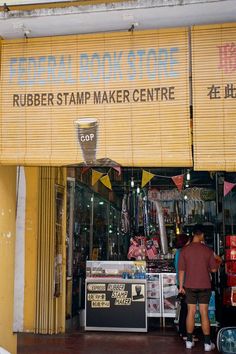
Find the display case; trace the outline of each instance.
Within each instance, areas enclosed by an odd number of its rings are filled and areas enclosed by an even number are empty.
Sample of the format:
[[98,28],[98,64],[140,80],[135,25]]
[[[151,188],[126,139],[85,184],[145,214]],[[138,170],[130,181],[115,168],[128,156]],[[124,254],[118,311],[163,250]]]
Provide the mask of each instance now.
[[85,305],[85,330],[114,331],[147,332],[147,317],[146,286],[147,284],[145,275],[146,262],[142,261],[135,262],[133,261],[87,261],[86,268],[86,279],[85,296],[86,300]]
[[162,317],[161,296],[162,292],[161,291],[161,274],[147,274],[147,311],[148,317]]
[[174,319],[176,312],[176,296],[178,295],[178,291],[176,283],[176,273],[163,273],[161,274],[162,280],[162,295],[163,313],[163,317],[173,317]]
[[[147,279],[147,317],[159,317],[165,319],[166,318],[174,318],[176,314],[176,298],[178,291],[176,284],[176,273],[147,273],[146,277]],[[162,323],[164,324],[164,319]]]

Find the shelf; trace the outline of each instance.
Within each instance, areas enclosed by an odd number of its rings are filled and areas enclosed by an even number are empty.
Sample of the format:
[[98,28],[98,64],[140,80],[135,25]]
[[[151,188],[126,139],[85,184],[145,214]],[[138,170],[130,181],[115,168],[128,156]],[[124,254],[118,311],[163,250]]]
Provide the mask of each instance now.
[[157,314],[153,313],[147,313],[147,317],[150,317],[155,318],[155,317],[159,318],[163,317],[162,314],[158,313]]

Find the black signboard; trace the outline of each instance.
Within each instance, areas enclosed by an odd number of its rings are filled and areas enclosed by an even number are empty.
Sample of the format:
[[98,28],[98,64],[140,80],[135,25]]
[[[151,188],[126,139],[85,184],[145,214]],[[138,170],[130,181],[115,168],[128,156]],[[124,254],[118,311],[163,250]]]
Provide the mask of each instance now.
[[100,330],[123,331],[128,331],[147,332],[146,303],[146,281],[142,279],[119,279],[115,280],[101,278],[99,279],[88,279],[86,282],[86,321],[85,330]]

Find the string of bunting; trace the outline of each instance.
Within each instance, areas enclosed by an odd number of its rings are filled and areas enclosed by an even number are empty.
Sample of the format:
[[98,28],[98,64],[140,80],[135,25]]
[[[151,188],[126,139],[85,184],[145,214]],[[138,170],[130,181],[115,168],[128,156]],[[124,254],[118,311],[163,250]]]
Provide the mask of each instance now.
[[93,186],[99,181],[109,189],[112,190],[112,188],[109,175],[107,174],[111,171],[110,170],[105,174],[96,170],[92,169],[92,186]]
[[168,178],[172,179],[172,180],[175,184],[178,190],[181,191],[183,187],[184,179],[185,174],[178,175],[174,176],[167,176],[157,175],[152,173],[145,170],[143,170],[142,173],[142,180],[141,187],[143,188],[151,179],[155,177],[164,178]]
[[[180,192],[183,188],[184,178],[185,174],[182,174],[174,176],[167,176],[154,174],[148,171],[144,170],[142,170],[142,179],[141,186],[142,188],[150,181],[155,177],[172,179],[172,180]],[[109,175],[109,173],[112,168],[117,171],[119,176],[121,175],[121,167],[119,166],[112,166],[107,173],[103,173],[96,170],[92,168],[92,186],[93,186],[99,181],[105,185],[108,189],[112,190],[112,187]],[[224,181],[224,198],[236,185],[236,183],[232,183],[230,182]],[[90,168],[91,167],[86,166],[82,168],[82,174],[86,173]]]
[[[109,175],[109,172],[113,169],[117,172],[118,172],[119,177],[121,174],[121,167],[119,166],[112,166],[107,173],[103,173],[92,168],[92,186],[93,186],[99,181],[109,189],[112,190],[112,187]],[[83,167],[82,172],[83,175],[85,173],[91,168],[86,166],[87,167]]]
[[[175,184],[178,190],[181,191],[183,187],[184,179],[184,174],[173,176],[172,177],[168,176],[157,175],[145,170],[142,170],[142,178],[141,187],[143,188],[151,179],[155,177],[164,178],[170,178]],[[121,173],[121,167],[119,166],[112,166],[107,173],[103,173],[92,168],[92,186],[93,186],[99,181],[105,185],[108,189],[112,190],[112,187],[109,175],[109,173],[111,169],[112,168],[117,171],[119,176]],[[91,168],[86,166],[82,168],[82,174],[86,173],[86,172]]]

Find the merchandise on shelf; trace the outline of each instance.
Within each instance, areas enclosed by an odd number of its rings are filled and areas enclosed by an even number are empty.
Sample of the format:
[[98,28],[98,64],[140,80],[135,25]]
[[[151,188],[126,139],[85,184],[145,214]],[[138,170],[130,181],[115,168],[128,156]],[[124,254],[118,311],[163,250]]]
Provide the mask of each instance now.
[[223,305],[228,306],[236,306],[236,287],[229,287],[225,289],[224,288],[223,297]]
[[127,257],[128,259],[145,260],[146,258],[151,259],[157,259],[158,251],[159,247],[158,243],[157,238],[153,238],[148,240],[143,236],[135,236],[130,239],[130,246],[129,248]]
[[158,298],[154,299],[150,298],[149,300],[149,297],[147,303],[148,306],[147,310],[148,314],[153,313],[151,314],[156,314],[160,313],[160,299]]
[[236,273],[234,274],[228,274],[227,277],[227,286],[231,287],[236,286]]
[[231,248],[233,249],[226,249],[225,251],[225,255],[226,261],[236,260],[236,248]]
[[134,279],[146,279],[146,261],[86,261],[86,278],[113,278]]
[[211,296],[209,303],[209,305],[208,309],[211,310],[215,310],[215,291],[212,291]]
[[[209,310],[208,313],[209,318],[211,326],[212,325],[216,323],[215,311]],[[200,324],[201,322],[201,318],[199,310],[197,310],[195,316],[195,322],[196,324]]]
[[159,260],[147,261],[147,273],[163,273],[165,272],[170,273],[175,272],[174,264],[172,258],[171,260],[165,259],[157,259]]
[[225,260],[226,258],[225,266],[225,270],[227,277],[227,286],[231,288],[225,289],[224,294],[223,303],[227,305],[231,305],[235,304],[236,306],[235,295],[234,297],[235,292],[231,290],[236,286],[236,236],[234,235],[227,235],[226,237],[226,241]]
[[231,248],[236,248],[236,235],[227,235],[226,238],[226,247]]
[[236,274],[236,261],[226,261],[225,264],[225,270],[226,274]]

